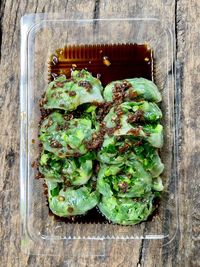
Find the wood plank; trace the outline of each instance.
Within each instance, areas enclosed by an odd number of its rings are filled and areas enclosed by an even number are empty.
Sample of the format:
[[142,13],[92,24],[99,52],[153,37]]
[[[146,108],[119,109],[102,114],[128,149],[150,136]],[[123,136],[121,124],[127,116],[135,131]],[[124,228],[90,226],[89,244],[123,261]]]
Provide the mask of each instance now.
[[181,87],[182,97],[182,120],[180,136],[182,140],[180,163],[180,229],[181,233],[180,246],[180,252],[178,258],[179,263],[183,258],[185,266],[200,266],[199,260],[200,236],[200,214],[199,175],[200,160],[199,159],[200,152],[199,129],[199,105],[198,101],[199,97],[199,86],[200,82],[199,69],[199,63],[198,59],[200,55],[199,36],[200,19],[198,15],[200,11],[200,2],[192,0],[194,1],[178,1],[177,24],[177,44],[178,50],[177,54],[179,81],[179,86]]
[[[200,160],[199,162],[200,144],[199,137],[200,133],[199,100],[200,69],[199,60],[200,53],[199,40],[200,4],[198,0],[179,0],[174,7],[174,1],[169,0],[163,1],[153,0],[147,5],[145,0],[140,1],[136,4],[132,1],[115,1],[105,0],[95,1],[89,0],[86,5],[85,1],[78,0],[58,1],[54,0],[48,1],[20,1],[2,0],[0,8],[0,33],[2,37],[0,41],[0,71],[1,75],[0,86],[0,117],[1,125],[0,148],[1,166],[0,181],[0,261],[3,266],[95,266],[156,266],[199,266],[200,232],[200,209],[199,178]],[[153,11],[150,15],[163,14],[170,10],[167,20],[172,21],[174,15],[176,19],[177,73],[177,87],[182,96],[182,102],[177,98],[183,110],[181,114],[180,137],[181,146],[179,191],[180,195],[179,203],[180,223],[180,230],[170,245],[162,250],[159,249],[159,242],[151,241],[110,241],[106,243],[107,257],[98,256],[92,258],[78,257],[67,258],[61,257],[26,255],[20,253],[19,205],[18,201],[19,197],[19,117],[19,39],[20,29],[19,24],[20,18],[24,13],[47,12],[67,12],[68,17],[73,18],[73,12],[77,11],[76,18],[104,18],[105,14],[119,16],[140,16],[140,12],[149,15],[149,10]],[[79,246],[77,241],[75,247]]]

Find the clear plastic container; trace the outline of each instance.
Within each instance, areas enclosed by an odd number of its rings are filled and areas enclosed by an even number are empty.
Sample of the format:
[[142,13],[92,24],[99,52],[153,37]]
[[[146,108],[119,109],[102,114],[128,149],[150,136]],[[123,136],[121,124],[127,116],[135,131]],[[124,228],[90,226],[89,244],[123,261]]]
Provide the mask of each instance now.
[[[88,255],[106,255],[105,245],[108,239],[150,239],[161,240],[162,245],[168,244],[173,238],[178,228],[177,202],[178,198],[177,186],[177,149],[176,130],[178,123],[175,116],[174,104],[176,93],[173,65],[175,61],[173,47],[174,42],[173,31],[164,26],[161,20],[154,18],[137,18],[86,20],[68,20],[58,14],[38,14],[24,16],[21,21],[21,135],[20,168],[21,206],[22,240],[22,247],[25,252],[35,254],[45,254],[58,255],[65,253]],[[54,216],[50,216],[43,188],[43,179],[34,180],[36,169],[31,166],[39,154],[37,141],[38,137],[38,124],[40,117],[38,102],[45,89],[48,79],[48,63],[50,55],[58,48],[62,48],[67,44],[101,44],[127,43],[148,44],[153,50],[155,63],[154,68],[154,74],[155,82],[159,87],[163,97],[161,106],[164,116],[162,124],[164,125],[164,146],[161,154],[165,167],[162,177],[165,188],[158,211],[158,215],[152,220],[133,226],[120,226],[107,223],[87,224],[72,224],[54,220]],[[77,241],[81,250],[77,249]]]

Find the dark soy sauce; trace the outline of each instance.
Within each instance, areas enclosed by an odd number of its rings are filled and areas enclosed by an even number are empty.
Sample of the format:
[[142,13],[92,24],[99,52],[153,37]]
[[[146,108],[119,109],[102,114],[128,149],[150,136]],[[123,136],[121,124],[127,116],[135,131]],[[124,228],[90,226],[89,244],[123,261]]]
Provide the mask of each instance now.
[[58,75],[63,74],[70,78],[72,69],[78,69],[76,70],[86,69],[94,75],[92,76],[100,76],[101,83],[105,86],[111,81],[129,78],[141,77],[153,80],[153,69],[152,50],[146,44],[142,45],[132,44],[107,44],[103,45],[76,45],[67,46],[63,49],[57,49],[55,54],[51,56],[51,59],[49,63],[49,80],[51,80]]

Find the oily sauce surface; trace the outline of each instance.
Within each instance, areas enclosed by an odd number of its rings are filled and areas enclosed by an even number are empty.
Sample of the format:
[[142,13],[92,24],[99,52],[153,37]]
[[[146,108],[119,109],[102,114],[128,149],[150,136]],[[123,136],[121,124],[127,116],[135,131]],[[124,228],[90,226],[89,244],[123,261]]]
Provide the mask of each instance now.
[[111,81],[124,79],[129,78],[142,77],[153,81],[153,63],[152,50],[146,44],[142,45],[132,44],[107,44],[105,45],[77,45],[79,46],[72,45],[67,46],[62,49],[57,49],[54,55],[52,55],[49,64],[49,80],[51,80],[58,75],[64,74],[68,77],[72,76],[71,75],[71,70],[74,69],[80,70],[85,68],[95,76],[99,77],[104,87],[106,85]]

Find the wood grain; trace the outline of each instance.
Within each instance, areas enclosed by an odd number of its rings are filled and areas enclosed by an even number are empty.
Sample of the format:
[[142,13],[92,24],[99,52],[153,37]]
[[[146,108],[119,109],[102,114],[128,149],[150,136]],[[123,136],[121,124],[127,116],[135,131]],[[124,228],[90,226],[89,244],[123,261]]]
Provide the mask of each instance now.
[[[200,266],[199,260],[200,238],[200,185],[199,181],[200,159],[200,143],[199,139],[200,133],[200,107],[199,103],[200,69],[200,49],[199,45],[200,41],[199,27],[200,2],[196,0],[189,1],[185,0],[156,0],[148,1],[142,0],[137,2],[124,0],[118,1],[95,0],[83,1],[79,0],[75,1],[58,1],[54,0],[48,1],[43,0],[39,1],[2,0],[0,8],[0,71],[1,75],[0,86],[0,117],[1,125],[0,148],[1,165],[0,182],[0,266],[68,266],[72,267],[83,266],[123,266],[127,267],[138,266],[150,267],[155,266],[161,267],[170,266],[181,266],[195,267]],[[20,19],[23,14],[37,12],[65,12],[70,19],[76,11],[76,18],[102,18],[106,16],[140,16],[140,12],[147,16],[163,15],[169,23],[175,23],[176,43],[176,61],[177,89],[180,94],[175,101],[180,106],[177,115],[180,119],[179,131],[180,153],[179,168],[180,178],[178,182],[179,194],[179,220],[180,228],[171,244],[160,250],[158,241],[110,241],[106,242],[107,257],[98,256],[93,258],[79,257],[73,257],[69,258],[61,257],[25,255],[20,252],[19,196],[19,81]],[[79,248],[80,244],[76,242],[75,247]]]

